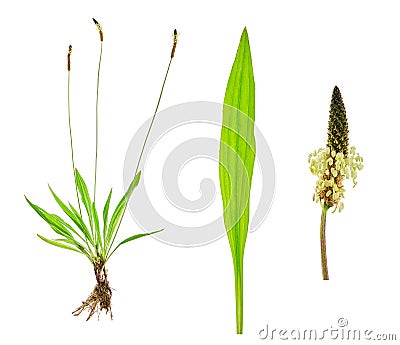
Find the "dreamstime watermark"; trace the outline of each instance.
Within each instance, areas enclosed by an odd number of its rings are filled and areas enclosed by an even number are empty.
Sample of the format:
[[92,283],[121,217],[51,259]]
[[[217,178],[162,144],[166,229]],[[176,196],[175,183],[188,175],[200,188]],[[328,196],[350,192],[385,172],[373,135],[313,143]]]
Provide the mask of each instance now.
[[337,320],[337,324],[328,328],[322,329],[307,328],[303,329],[297,328],[277,328],[271,327],[268,323],[265,328],[264,328],[259,331],[259,339],[270,341],[277,340],[293,340],[316,341],[330,340],[347,341],[396,341],[398,336],[396,332],[383,332],[370,329],[353,328],[349,326],[349,322],[348,319],[342,317]]
[[[136,223],[146,232],[162,229],[166,229],[152,236],[163,242],[171,245],[188,247],[205,245],[218,239],[226,234],[223,217],[222,203],[218,178],[220,138],[223,111],[235,111],[240,127],[249,128],[253,125],[248,116],[235,109],[213,102],[190,102],[173,106],[158,113],[144,151],[140,169],[143,173],[142,178],[129,203],[129,209]],[[252,202],[250,209],[252,215],[249,227],[250,234],[259,228],[264,221],[272,204],[275,188],[275,169],[272,154],[266,141],[259,129],[254,125],[254,132],[256,143],[256,156],[254,168],[252,193],[258,194],[258,202]],[[148,119],[135,134],[130,143],[126,154],[124,168],[124,188],[128,188],[139,154],[140,148],[152,119]],[[181,176],[185,175],[185,171],[190,171],[190,187],[198,191],[198,197],[186,197],[180,184]],[[236,174],[243,176],[244,166],[235,165]],[[243,208],[238,214],[239,219],[244,210],[249,200],[242,202]],[[203,175],[212,171],[214,176]],[[191,165],[195,167],[190,170]]]

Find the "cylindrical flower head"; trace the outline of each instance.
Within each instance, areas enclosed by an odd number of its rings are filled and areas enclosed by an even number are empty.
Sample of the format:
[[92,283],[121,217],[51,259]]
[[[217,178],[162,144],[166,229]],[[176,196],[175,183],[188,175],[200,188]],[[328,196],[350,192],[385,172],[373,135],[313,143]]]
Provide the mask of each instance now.
[[349,133],[345,107],[343,101],[339,88],[336,85],[333,90],[330,108],[330,112],[328,128],[328,135],[327,146],[332,150],[338,153],[342,152],[345,158],[347,158],[349,147],[349,140],[348,133]]
[[72,52],[72,47],[73,46],[69,45],[67,57],[67,70],[70,71],[71,67],[71,58],[70,60]]
[[92,19],[98,30],[100,35],[100,41],[103,42],[103,30],[101,24],[94,18],[92,18]]
[[342,200],[345,190],[343,184],[344,180],[352,178],[354,187],[356,185],[357,171],[363,169],[363,159],[356,151],[355,147],[349,148],[348,125],[346,116],[346,112],[339,88],[335,86],[333,91],[330,110],[328,129],[328,138],[326,148],[320,148],[309,155],[310,172],[319,178],[315,187],[314,200],[323,206],[339,208],[340,212],[344,206]]

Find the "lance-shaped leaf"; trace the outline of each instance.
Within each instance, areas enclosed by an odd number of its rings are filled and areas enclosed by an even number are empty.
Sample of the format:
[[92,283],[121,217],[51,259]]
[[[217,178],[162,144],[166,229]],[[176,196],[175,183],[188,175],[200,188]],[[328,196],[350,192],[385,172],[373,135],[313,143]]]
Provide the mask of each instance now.
[[[84,180],[77,169],[75,169],[75,182],[83,203],[88,215],[92,238],[95,239],[96,235],[95,231],[93,227],[93,219],[92,204],[90,196],[88,190],[87,186]],[[96,240],[93,241],[96,242]]]
[[107,259],[108,260],[112,255],[120,246],[124,244],[142,237],[148,236],[159,232],[164,230],[165,229],[162,229],[148,233],[137,234],[129,237],[120,242],[111,252],[108,256]]
[[138,185],[140,180],[141,172],[140,170],[136,175],[133,180],[130,184],[126,192],[117,205],[110,220],[107,230],[105,241],[105,247],[109,249],[106,251],[110,250],[120,223],[124,214],[126,208],[128,204],[130,196],[131,196],[134,190]]
[[242,333],[243,321],[243,260],[245,244],[248,231],[250,193],[255,155],[254,121],[255,117],[255,88],[250,47],[246,27],[242,34],[236,56],[227,85],[224,101],[219,160],[219,169],[220,185],[224,211],[224,221],[231,249],[234,267],[236,303],[236,316],[237,334]]
[[84,254],[83,252],[75,248],[65,244],[60,240],[51,240],[44,237],[38,234],[37,235],[38,237],[44,241],[55,246],[62,248],[67,249],[78,252],[79,253]]
[[108,197],[103,210],[103,234],[104,244],[106,239],[108,220],[108,215],[109,209],[112,193],[112,188],[109,193]]
[[[85,238],[91,242],[92,241],[90,233],[82,219],[79,213],[75,210],[71,204],[70,205],[71,209],[68,208],[56,194],[53,190],[50,186],[51,185],[48,186],[53,196],[60,207],[64,212],[75,224],[80,230],[83,234]],[[81,235],[77,234],[82,240],[84,240]]]

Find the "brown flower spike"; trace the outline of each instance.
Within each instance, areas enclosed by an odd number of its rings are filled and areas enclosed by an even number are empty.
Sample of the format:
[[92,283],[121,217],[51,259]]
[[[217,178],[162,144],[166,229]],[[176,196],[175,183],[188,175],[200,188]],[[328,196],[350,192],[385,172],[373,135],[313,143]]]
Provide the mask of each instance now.
[[103,30],[101,25],[96,19],[92,18],[92,19],[98,30],[100,35],[100,41],[103,42]]
[[70,59],[71,57],[72,51],[72,47],[73,46],[69,45],[67,57],[67,70],[70,71],[71,63]]

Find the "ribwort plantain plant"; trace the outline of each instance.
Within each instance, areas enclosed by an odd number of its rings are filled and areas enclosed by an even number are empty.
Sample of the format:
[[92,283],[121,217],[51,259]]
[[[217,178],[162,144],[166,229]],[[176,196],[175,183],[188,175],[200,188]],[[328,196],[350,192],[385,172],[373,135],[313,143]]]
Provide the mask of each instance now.
[[28,203],[59,237],[55,239],[50,239],[38,234],[37,236],[44,241],[55,246],[77,252],[85,256],[92,264],[95,274],[96,284],[90,296],[77,308],[73,311],[73,315],[79,316],[84,310],[88,310],[87,321],[97,312],[99,316],[102,310],[109,312],[112,320],[111,300],[112,292],[108,279],[108,272],[106,265],[112,256],[120,246],[136,239],[156,233],[164,229],[147,233],[143,233],[130,236],[115,245],[115,241],[130,198],[134,190],[138,186],[141,174],[139,167],[143,152],[157,113],[173,57],[175,53],[178,33],[174,29],[173,45],[168,66],[165,75],[156,107],[145,139],[142,148],[132,180],[127,190],[116,206],[111,215],[110,211],[112,193],[111,189],[104,205],[101,219],[96,204],[98,144],[98,110],[100,70],[103,47],[103,29],[99,22],[93,19],[100,35],[100,53],[98,67],[96,93],[96,125],[95,130],[96,134],[93,199],[90,195],[87,185],[75,165],[72,129],[71,124],[70,95],[70,82],[72,46],[69,46],[67,57],[68,87],[68,121],[72,167],[74,176],[77,207],[70,202],[64,203],[49,185],[50,191],[56,202],[68,218],[64,219],[56,214],[52,214],[33,203],[25,196]]
[[313,200],[321,205],[322,209],[320,229],[321,255],[322,274],[324,280],[329,280],[328,267],[326,251],[326,221],[327,211],[332,207],[334,213],[337,209],[340,213],[344,207],[343,199],[345,190],[343,182],[347,179],[352,179],[354,188],[357,183],[357,171],[363,169],[363,158],[356,151],[355,146],[349,147],[349,133],[345,107],[342,98],[339,88],[335,85],[332,95],[328,127],[328,137],[326,147],[316,150],[308,156],[308,160],[311,173],[319,178],[317,179]]

